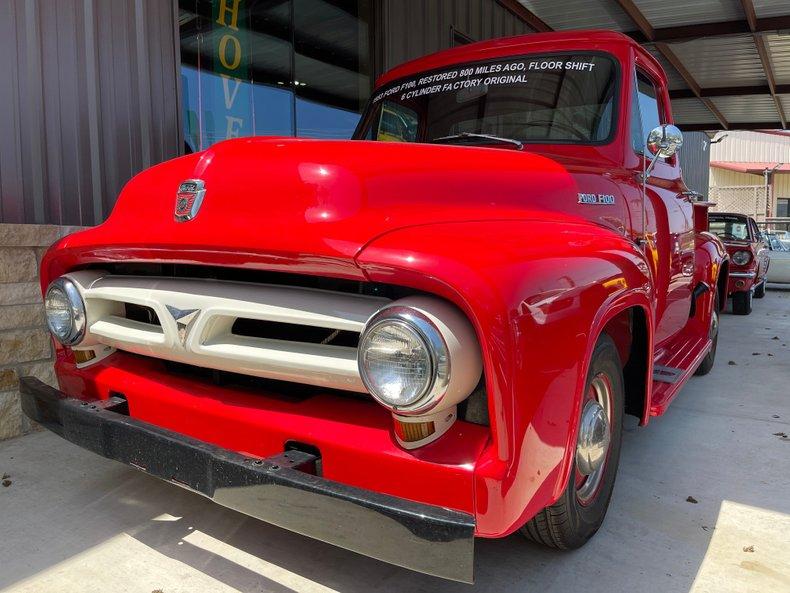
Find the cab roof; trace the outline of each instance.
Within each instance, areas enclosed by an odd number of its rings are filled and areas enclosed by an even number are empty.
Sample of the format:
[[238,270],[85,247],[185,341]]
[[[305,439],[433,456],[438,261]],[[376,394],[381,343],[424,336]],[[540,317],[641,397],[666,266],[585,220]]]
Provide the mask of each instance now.
[[661,66],[652,56],[630,37],[618,32],[595,30],[580,30],[544,33],[536,33],[479,42],[449,49],[407,62],[392,69],[380,76],[376,82],[376,88],[396,80],[422,72],[461,63],[501,58],[513,55],[535,53],[547,51],[605,51],[622,54],[624,50],[633,49],[662,72]]

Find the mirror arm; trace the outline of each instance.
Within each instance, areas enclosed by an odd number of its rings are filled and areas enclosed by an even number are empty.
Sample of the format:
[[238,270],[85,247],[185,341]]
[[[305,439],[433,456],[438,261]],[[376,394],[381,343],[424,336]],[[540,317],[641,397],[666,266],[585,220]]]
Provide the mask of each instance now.
[[661,156],[661,151],[659,151],[654,155],[653,155],[648,166],[643,172],[643,184],[646,183],[646,179],[649,177],[657,162],[657,161]]
[[642,195],[641,213],[642,229],[642,237],[637,240],[638,245],[642,245],[646,244],[646,198],[647,180],[655,165],[660,157],[660,150],[651,158],[649,165],[645,168],[645,163],[647,160],[646,155],[643,155],[642,163],[643,165],[643,170],[641,175]]

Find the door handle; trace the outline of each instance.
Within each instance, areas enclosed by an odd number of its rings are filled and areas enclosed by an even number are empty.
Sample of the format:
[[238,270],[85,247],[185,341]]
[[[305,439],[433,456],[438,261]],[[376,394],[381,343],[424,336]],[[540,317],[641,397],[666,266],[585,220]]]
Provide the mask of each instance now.
[[692,190],[688,190],[681,193],[680,195],[681,199],[690,203],[693,203],[701,200],[704,196],[700,193]]

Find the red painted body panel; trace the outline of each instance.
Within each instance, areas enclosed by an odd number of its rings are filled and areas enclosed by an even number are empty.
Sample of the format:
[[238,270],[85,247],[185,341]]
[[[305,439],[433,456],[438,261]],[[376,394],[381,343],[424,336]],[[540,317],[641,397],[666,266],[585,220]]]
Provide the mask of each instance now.
[[[571,49],[608,51],[620,63],[622,77],[615,140],[603,146],[531,145],[523,152],[496,148],[283,139],[245,139],[220,143],[205,152],[170,161],[141,173],[125,187],[110,218],[102,226],[64,238],[49,251],[42,262],[42,288],[61,274],[91,264],[120,261],[193,263],[382,282],[428,291],[456,303],[471,319],[482,347],[489,406],[490,428],[459,422],[433,445],[411,451],[401,450],[391,439],[389,413],[372,403],[319,395],[298,405],[281,403],[276,397],[207,386],[166,373],[158,362],[118,353],[93,367],[77,370],[67,351],[59,347],[57,370],[62,389],[72,396],[103,397],[122,384],[134,416],[225,447],[258,455],[272,454],[290,438],[320,446],[326,477],[365,488],[474,513],[479,536],[494,537],[510,533],[559,496],[570,473],[583,385],[591,352],[605,326],[628,308],[640,308],[648,322],[649,356],[642,423],[666,406],[653,407],[652,357],[682,340],[696,344],[678,364],[692,365],[709,344],[705,336],[713,296],[689,319],[692,289],[701,280],[715,285],[724,255],[713,240],[695,232],[691,204],[680,195],[685,190],[676,158],[658,164],[647,183],[646,226],[642,224],[642,188],[637,178],[645,162],[632,148],[629,123],[635,63],[654,78],[667,107],[666,79],[657,62],[628,38],[614,33],[582,32],[522,37],[463,47],[402,66],[381,78],[381,84],[418,71],[492,57]],[[208,194],[196,219],[182,225],[173,221],[174,196],[181,180],[202,178]],[[590,206],[578,204],[578,192],[614,195],[615,204]],[[622,321],[615,321],[612,331],[622,332]]]
[[324,478],[401,497],[470,512],[474,511],[472,492],[474,463],[488,440],[488,430],[484,427],[459,421],[454,424],[447,436],[415,452],[407,452],[399,447],[391,435],[391,415],[374,401],[353,400],[329,394],[319,394],[301,401],[255,390],[225,388],[167,372],[161,361],[119,352],[87,369],[79,370],[61,356],[56,365],[61,390],[93,399],[107,399],[111,390],[122,390],[129,402],[130,414],[135,418],[249,455],[265,457],[281,453],[289,440],[309,443],[320,449]]

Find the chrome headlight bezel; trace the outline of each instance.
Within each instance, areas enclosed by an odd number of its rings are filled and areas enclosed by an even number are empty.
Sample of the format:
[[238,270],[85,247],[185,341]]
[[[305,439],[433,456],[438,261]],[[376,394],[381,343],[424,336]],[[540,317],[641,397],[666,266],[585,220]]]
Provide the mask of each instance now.
[[[752,259],[752,254],[747,250],[737,250],[732,255],[732,260],[734,264],[742,266],[748,265]],[[740,258],[742,261],[737,260],[739,255],[743,256]]]
[[[448,389],[451,367],[448,347],[440,331],[428,317],[418,310],[405,306],[390,306],[379,311],[369,319],[360,337],[358,352],[358,365],[360,376],[367,390],[383,406],[397,413],[407,415],[424,413],[436,407]],[[429,378],[419,395],[406,404],[400,405],[392,402],[382,395],[380,390],[368,374],[365,362],[366,344],[375,331],[387,325],[395,325],[415,335],[425,347],[429,358]]]
[[[84,338],[86,331],[86,314],[85,303],[75,283],[67,277],[60,277],[52,282],[48,287],[45,295],[44,302],[48,328],[53,337],[64,346],[73,346],[79,344]],[[63,335],[56,331],[50,318],[50,310],[48,303],[54,290],[61,292],[68,302],[70,317],[69,331]]]

